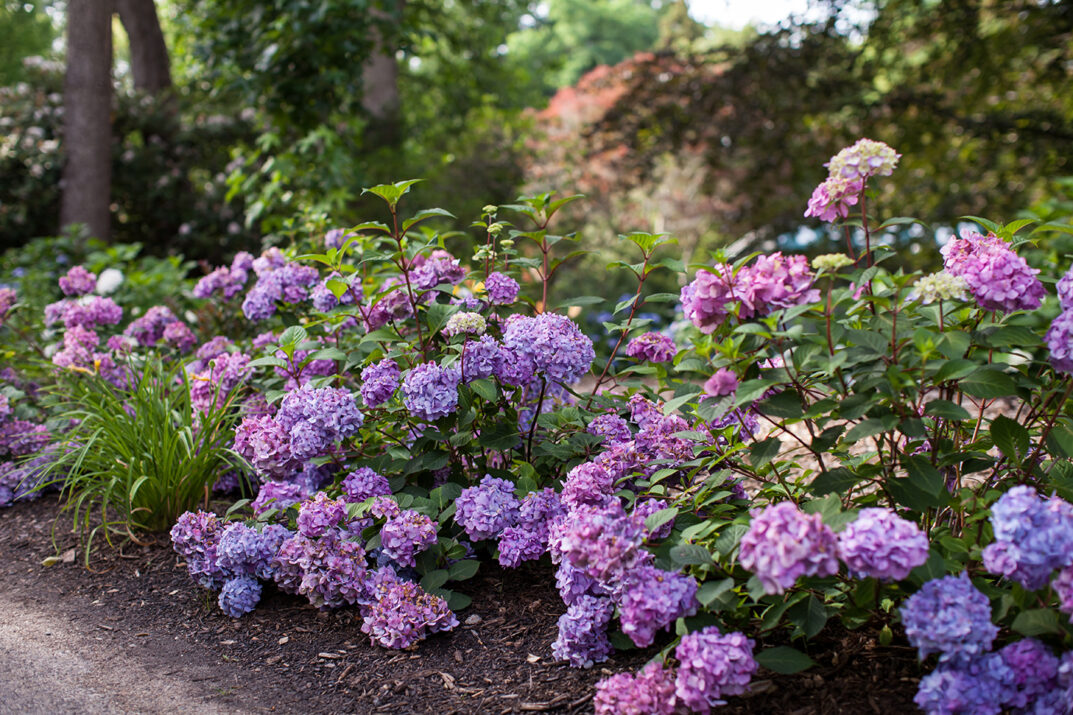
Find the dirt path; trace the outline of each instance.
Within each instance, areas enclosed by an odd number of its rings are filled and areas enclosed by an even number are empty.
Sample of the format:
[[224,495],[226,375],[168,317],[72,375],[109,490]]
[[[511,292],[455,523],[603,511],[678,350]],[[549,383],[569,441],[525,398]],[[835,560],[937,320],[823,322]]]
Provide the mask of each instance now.
[[207,714],[246,712],[235,707],[221,705],[212,701],[213,695],[193,686],[195,680],[210,685],[214,674],[207,668],[193,664],[181,672],[169,675],[147,668],[140,656],[141,649],[135,642],[125,649],[56,614],[45,613],[28,604],[0,594],[0,671],[3,675],[4,696],[0,703],[0,713],[173,713],[194,711]]

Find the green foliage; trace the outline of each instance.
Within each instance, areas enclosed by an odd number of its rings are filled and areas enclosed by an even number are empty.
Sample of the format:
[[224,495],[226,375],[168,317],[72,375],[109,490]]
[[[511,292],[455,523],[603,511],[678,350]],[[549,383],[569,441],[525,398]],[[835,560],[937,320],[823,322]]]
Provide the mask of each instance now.
[[48,470],[62,488],[63,509],[84,538],[87,562],[94,538],[101,532],[110,542],[115,535],[136,540],[141,531],[166,532],[181,514],[205,502],[216,479],[239,462],[228,451],[238,414],[231,401],[224,401],[207,412],[198,414],[192,407],[182,364],[169,366],[152,357],[143,365],[130,365],[130,386],[116,387],[98,375],[73,372],[62,375],[53,393],[54,420],[72,425],[57,432],[57,457]]
[[46,11],[47,3],[43,0],[3,0],[0,4],[0,87],[13,85],[18,82],[28,79],[24,61],[31,57],[43,57],[51,54],[52,44],[58,34],[57,29]]

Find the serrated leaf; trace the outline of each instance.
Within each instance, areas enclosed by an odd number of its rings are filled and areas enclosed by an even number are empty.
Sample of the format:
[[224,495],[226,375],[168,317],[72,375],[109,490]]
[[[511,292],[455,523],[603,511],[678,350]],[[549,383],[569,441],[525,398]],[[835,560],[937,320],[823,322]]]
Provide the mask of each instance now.
[[287,328],[280,337],[278,343],[281,346],[293,346],[298,344],[307,340],[308,336],[306,329],[298,325],[294,325]]
[[449,575],[451,580],[456,581],[466,580],[475,576],[479,568],[481,562],[476,559],[466,559],[452,564],[449,568]]
[[863,439],[888,431],[892,430],[898,425],[898,417],[895,415],[887,415],[880,418],[869,418],[862,421],[849,430],[845,437],[845,441],[851,444]]
[[1050,634],[1062,634],[1062,629],[1058,622],[1057,613],[1052,609],[1029,609],[1018,614],[1011,625],[1012,629],[1028,637],[1035,637]]
[[658,511],[645,518],[645,528],[650,533],[654,533],[666,524],[674,520],[680,511],[675,507],[669,507]]
[[670,556],[673,562],[679,566],[696,565],[707,565],[712,563],[712,556],[707,549],[695,544],[681,544],[670,549]]
[[696,596],[701,605],[707,607],[723,594],[733,588],[735,582],[733,578],[727,578],[717,581],[710,581],[703,584],[697,591]]
[[959,389],[966,394],[977,398],[990,399],[1012,395],[1016,394],[1016,384],[1012,378],[999,370],[992,368],[980,368],[975,372],[962,379],[958,384]]
[[749,462],[754,468],[758,469],[768,463],[777,456],[782,447],[781,440],[777,437],[773,436],[752,445],[749,449]]
[[989,427],[989,431],[996,447],[1014,464],[1019,464],[1021,460],[1028,452],[1030,441],[1030,434],[1024,426],[1012,419],[1003,415],[994,417]]
[[938,399],[930,401],[925,407],[925,414],[932,416],[950,420],[963,420],[968,419],[972,416],[966,409],[953,402],[946,400]]

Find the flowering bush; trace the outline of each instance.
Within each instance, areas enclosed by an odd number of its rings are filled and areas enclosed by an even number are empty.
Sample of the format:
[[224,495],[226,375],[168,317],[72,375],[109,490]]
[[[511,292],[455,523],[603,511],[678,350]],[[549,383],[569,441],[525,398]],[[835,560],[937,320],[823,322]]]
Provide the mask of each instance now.
[[[679,266],[653,257],[669,237],[636,233],[622,239],[641,259],[624,267],[636,278],[636,294],[618,304],[605,326],[612,340],[606,361],[572,319],[551,310],[554,276],[571,238],[550,233],[553,215],[575,198],[528,197],[511,207],[487,207],[477,225],[486,233],[470,261],[452,255],[432,226],[446,211],[399,212],[410,181],[368,189],[385,202],[388,216],[288,249],[240,257],[202,279],[192,294],[203,302],[196,322],[164,308],[146,311],[122,328],[121,306],[73,298],[49,311],[64,328],[62,370],[124,382],[123,356],[161,355],[185,367],[193,404],[220,406],[238,422],[230,444],[244,462],[231,478],[257,492],[235,502],[224,516],[192,512],[179,518],[171,537],[196,581],[219,592],[220,609],[235,618],[252,609],[268,586],[305,598],[319,608],[358,608],[372,643],[397,649],[453,627],[469,599],[454,588],[492,559],[507,569],[549,555],[564,607],[552,653],[574,667],[591,667],[621,648],[658,646],[656,660],[635,675],[619,674],[597,688],[597,711],[704,712],[745,691],[759,666],[791,673],[812,665],[796,643],[816,636],[833,617],[850,629],[870,624],[885,642],[898,627],[936,670],[921,682],[918,704],[932,713],[971,707],[977,694],[1014,708],[1045,707],[1071,679],[1060,647],[1073,633],[1063,614],[1073,610],[1073,424],[1063,316],[1072,303],[1073,270],[1060,280],[1029,266],[1019,253],[1026,221],[1003,226],[977,220],[987,235],[967,232],[944,248],[945,272],[931,276],[887,271],[881,225],[866,213],[868,184],[895,171],[899,155],[879,142],[862,142],[832,158],[829,177],[807,211],[830,220],[861,214],[843,255],[715,257],[675,294],[646,294],[651,273]],[[648,303],[679,300],[686,325],[673,336],[653,333],[640,315]],[[211,332],[240,314],[243,318],[225,337]],[[25,431],[7,441],[24,451]]]

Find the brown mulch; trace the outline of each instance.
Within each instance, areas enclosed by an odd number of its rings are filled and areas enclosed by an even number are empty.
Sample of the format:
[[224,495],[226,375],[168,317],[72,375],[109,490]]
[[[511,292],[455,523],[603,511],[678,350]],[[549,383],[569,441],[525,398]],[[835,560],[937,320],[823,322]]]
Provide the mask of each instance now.
[[[354,608],[320,613],[302,599],[267,588],[259,608],[239,621],[228,618],[215,606],[215,595],[194,585],[163,536],[148,546],[127,546],[120,552],[101,547],[93,555],[90,572],[67,550],[76,545],[73,537],[64,535],[58,546],[68,559],[46,568],[41,561],[56,554],[51,538],[57,498],[51,496],[0,511],[0,592],[8,601],[60,614],[103,647],[134,653],[149,670],[181,679],[193,663],[201,668],[195,686],[220,706],[259,711],[326,713],[449,713],[590,712],[594,682],[614,672],[638,669],[659,649],[621,652],[591,670],[575,670],[555,661],[550,649],[563,608],[549,563],[532,564],[512,572],[484,565],[480,574],[462,589],[474,598],[472,606],[459,614],[460,626],[452,633],[434,635],[411,651],[390,651],[370,645]],[[722,713],[913,713],[912,699],[920,673],[913,651],[903,642],[880,648],[868,628],[850,632],[831,627],[807,646],[818,667],[789,677],[761,670],[748,697],[730,698]],[[209,677],[202,675],[206,663],[212,666]]]

